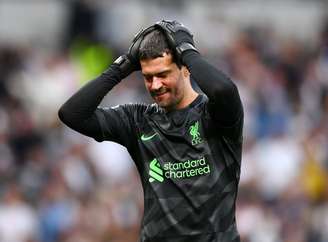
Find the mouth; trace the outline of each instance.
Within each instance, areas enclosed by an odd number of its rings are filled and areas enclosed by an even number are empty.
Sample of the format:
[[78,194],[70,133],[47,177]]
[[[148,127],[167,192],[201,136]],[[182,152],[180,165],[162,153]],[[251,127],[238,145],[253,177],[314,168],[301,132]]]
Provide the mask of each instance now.
[[169,92],[161,92],[163,93],[158,93],[153,96],[156,97],[161,97],[165,95],[165,94]]
[[152,95],[153,99],[158,103],[161,103],[168,98],[169,92],[167,91],[164,92],[156,93]]
[[152,92],[151,95],[153,98],[158,98],[162,97],[166,94],[170,92],[166,89],[164,90],[163,90],[156,92]]

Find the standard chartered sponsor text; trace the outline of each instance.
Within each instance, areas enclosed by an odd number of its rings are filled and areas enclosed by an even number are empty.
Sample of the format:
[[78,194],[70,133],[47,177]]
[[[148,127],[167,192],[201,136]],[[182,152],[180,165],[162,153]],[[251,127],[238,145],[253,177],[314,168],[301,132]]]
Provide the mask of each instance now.
[[164,163],[163,168],[165,177],[168,178],[180,179],[203,175],[210,173],[210,168],[209,163],[208,165],[204,156],[200,159],[183,161],[184,162],[170,162]]

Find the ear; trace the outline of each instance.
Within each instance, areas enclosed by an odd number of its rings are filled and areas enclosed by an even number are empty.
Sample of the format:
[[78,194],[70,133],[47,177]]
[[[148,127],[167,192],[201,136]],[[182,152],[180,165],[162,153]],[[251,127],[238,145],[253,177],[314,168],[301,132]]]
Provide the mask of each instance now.
[[188,78],[190,75],[190,73],[186,66],[182,66],[182,70],[184,78]]

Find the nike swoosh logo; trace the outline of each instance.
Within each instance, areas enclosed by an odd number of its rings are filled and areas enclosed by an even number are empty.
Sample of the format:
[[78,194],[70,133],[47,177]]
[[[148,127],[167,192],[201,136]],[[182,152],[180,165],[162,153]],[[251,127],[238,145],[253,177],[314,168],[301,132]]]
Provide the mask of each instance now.
[[157,135],[157,133],[153,133],[155,134],[149,136],[145,136],[144,133],[141,137],[142,142],[143,141],[147,141],[151,139],[155,136]]

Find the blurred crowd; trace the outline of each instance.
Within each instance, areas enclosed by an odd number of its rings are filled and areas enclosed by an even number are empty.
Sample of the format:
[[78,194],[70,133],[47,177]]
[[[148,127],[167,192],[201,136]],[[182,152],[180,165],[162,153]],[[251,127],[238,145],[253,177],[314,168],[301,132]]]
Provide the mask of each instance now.
[[[122,146],[109,142],[98,143],[67,128],[58,120],[57,111],[61,104],[81,86],[86,74],[81,72],[81,63],[87,64],[82,69],[94,63],[92,58],[83,58],[90,55],[90,48],[82,48],[86,55],[77,55],[67,48],[62,51],[45,53],[25,46],[0,45],[0,242],[137,242],[143,211],[143,192],[133,161]],[[218,51],[201,50],[202,54],[213,64],[227,73],[238,86],[245,110],[244,143],[240,186],[237,204],[237,223],[243,242],[328,242],[328,43],[328,22],[323,28],[316,42],[305,43],[296,39],[280,38],[267,28],[253,26],[240,31],[235,39],[225,49]],[[133,75],[117,86],[103,101],[103,105],[113,105],[134,101],[150,101],[140,76]],[[112,61],[111,57],[121,50],[107,49],[108,55],[102,56],[101,68]],[[91,46],[91,53],[96,49]]]

